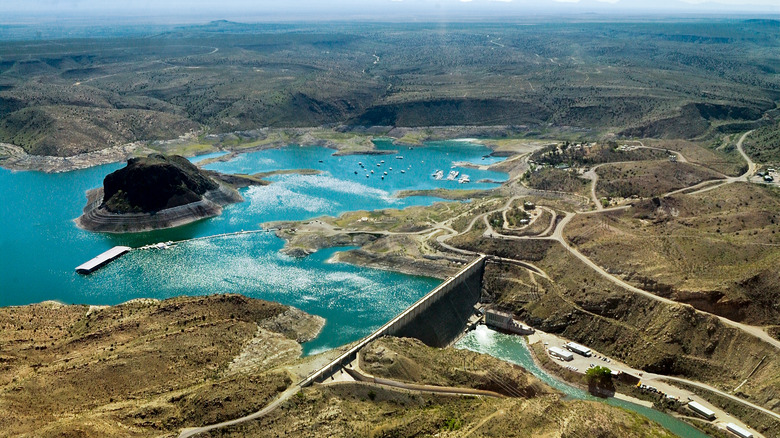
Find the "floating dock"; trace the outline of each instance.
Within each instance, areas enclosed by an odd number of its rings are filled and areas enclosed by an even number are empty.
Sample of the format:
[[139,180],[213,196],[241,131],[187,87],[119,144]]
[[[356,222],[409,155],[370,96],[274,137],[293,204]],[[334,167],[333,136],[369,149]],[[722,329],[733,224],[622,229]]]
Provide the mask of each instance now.
[[109,250],[82,264],[76,267],[76,272],[83,275],[86,275],[91,273],[103,266],[120,257],[131,250],[132,248],[125,246],[115,246]]

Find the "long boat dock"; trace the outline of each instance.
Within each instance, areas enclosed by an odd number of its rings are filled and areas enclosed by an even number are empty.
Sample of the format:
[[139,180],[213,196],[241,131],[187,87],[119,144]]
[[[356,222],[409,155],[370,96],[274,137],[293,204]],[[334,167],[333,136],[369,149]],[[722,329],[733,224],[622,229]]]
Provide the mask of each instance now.
[[132,248],[125,246],[115,246],[109,250],[76,267],[76,272],[83,275],[86,275],[91,273],[103,266],[118,258],[132,250]]
[[[83,275],[88,275],[125,254],[133,250],[133,248],[125,246],[115,246],[109,250],[76,267],[76,272]],[[260,229],[258,230],[251,230],[226,233],[168,242],[152,244],[136,248],[138,250],[168,248],[180,243],[191,242],[195,241],[213,239],[232,236],[249,234],[264,233],[275,231],[275,229]]]

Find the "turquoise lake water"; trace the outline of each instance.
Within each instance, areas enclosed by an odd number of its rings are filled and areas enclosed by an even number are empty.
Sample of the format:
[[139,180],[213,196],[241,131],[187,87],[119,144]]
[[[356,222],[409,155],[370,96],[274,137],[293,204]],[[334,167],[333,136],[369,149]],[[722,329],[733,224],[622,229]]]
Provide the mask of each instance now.
[[[85,190],[100,186],[105,175],[125,165],[118,163],[58,174],[0,171],[0,223],[5,231],[0,236],[0,306],[20,305],[49,300],[81,304],[117,304],[137,297],[164,298],[180,295],[234,293],[281,302],[328,319],[321,335],[303,347],[308,354],[348,343],[369,333],[437,285],[439,280],[326,262],[337,249],[324,250],[301,260],[279,254],[284,243],[269,232],[184,242],[171,249],[134,251],[88,277],[75,274],[75,267],[117,244],[137,247],[156,242],[188,239],[259,228],[262,222],[277,220],[298,220],[362,209],[399,208],[412,205],[427,205],[438,200],[430,197],[394,198],[393,194],[400,189],[431,189],[439,187],[489,188],[496,184],[477,184],[478,179],[504,180],[507,174],[469,169],[457,169],[471,175],[472,184],[460,185],[455,181],[435,180],[431,175],[438,168],[448,173],[455,160],[487,164],[501,159],[482,157],[491,151],[482,146],[460,142],[443,142],[412,149],[404,148],[394,155],[333,156],[333,150],[320,147],[289,147],[243,154],[228,162],[214,163],[205,167],[228,173],[251,173],[281,169],[314,168],[326,172],[321,175],[282,175],[273,177],[274,184],[240,190],[246,201],[226,207],[223,215],[171,230],[119,235],[92,233],[78,229],[73,222],[86,203]],[[395,149],[390,141],[377,141],[379,149]],[[358,163],[375,172],[369,179]]]
[[521,336],[510,335],[497,332],[482,325],[467,334],[456,343],[455,347],[489,355],[523,367],[545,383],[560,391],[570,398],[602,402],[636,412],[658,423],[676,435],[685,438],[708,438],[708,436],[692,426],[671,416],[651,408],[613,398],[603,399],[595,397],[585,391],[562,382],[548,374],[536,365],[524,340]]

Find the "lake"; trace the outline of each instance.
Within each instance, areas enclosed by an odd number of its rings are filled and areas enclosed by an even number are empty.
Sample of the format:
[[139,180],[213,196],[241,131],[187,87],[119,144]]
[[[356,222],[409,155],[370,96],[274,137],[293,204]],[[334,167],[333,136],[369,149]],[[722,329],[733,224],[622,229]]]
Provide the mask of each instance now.
[[[328,262],[336,249],[324,250],[300,260],[278,253],[284,242],[270,233],[245,234],[182,243],[171,249],[134,251],[88,277],[75,274],[74,267],[116,245],[140,246],[163,241],[175,241],[260,228],[260,223],[277,220],[301,220],[361,209],[402,208],[413,205],[429,205],[439,199],[428,197],[394,198],[394,193],[401,189],[470,188],[491,188],[497,184],[475,183],[480,179],[504,180],[505,173],[467,169],[457,169],[471,176],[472,183],[461,185],[456,181],[436,180],[431,176],[435,170],[449,171],[454,162],[465,161],[484,165],[501,159],[484,156],[492,152],[483,146],[461,142],[437,142],[387,155],[334,156],[331,148],[294,146],[242,154],[229,161],[210,164],[204,167],[228,173],[252,173],[283,169],[313,168],[324,172],[320,175],[276,175],[271,185],[245,188],[240,191],[247,201],[224,208],[223,215],[173,229],[131,234],[103,234],[80,230],[73,222],[86,203],[85,191],[100,186],[105,175],[125,165],[121,162],[67,173],[13,172],[0,168],[0,223],[5,231],[0,237],[0,247],[3,262],[0,266],[0,306],[21,305],[50,300],[79,304],[111,305],[142,297],[162,299],[180,295],[235,293],[280,302],[328,319],[321,336],[303,346],[307,354],[352,342],[371,332],[438,284],[439,280]],[[375,142],[381,151],[399,148],[387,139]]]

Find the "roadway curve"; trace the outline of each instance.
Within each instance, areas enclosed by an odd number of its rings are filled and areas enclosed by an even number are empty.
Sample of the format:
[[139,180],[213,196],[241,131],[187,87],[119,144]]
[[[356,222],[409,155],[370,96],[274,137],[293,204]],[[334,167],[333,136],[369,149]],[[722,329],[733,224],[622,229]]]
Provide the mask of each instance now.
[[[396,234],[419,234],[430,233],[434,235],[441,231],[447,232],[436,237],[437,242],[443,247],[453,252],[471,256],[480,254],[475,252],[454,247],[445,242],[451,238],[469,232],[478,220],[483,220],[487,225],[486,235],[503,239],[516,240],[553,240],[558,242],[570,253],[608,280],[629,291],[669,305],[691,306],[661,297],[631,285],[609,273],[570,245],[563,236],[564,227],[578,214],[591,214],[631,208],[627,206],[604,209],[596,202],[597,211],[571,213],[567,212],[564,218],[559,222],[550,236],[510,236],[497,233],[487,221],[487,216],[495,212],[505,212],[514,200],[521,196],[517,195],[510,198],[508,202],[501,207],[475,216],[465,230],[459,233],[450,226],[457,217],[435,224],[431,228],[413,233],[406,233],[354,231],[353,233],[361,233],[387,235]],[[300,384],[296,384],[285,391],[261,410],[244,417],[204,427],[183,429],[178,438],[188,438],[198,434],[260,418],[278,407],[301,390]],[[414,385],[382,379],[372,379],[375,383],[404,389],[458,395],[476,395],[471,391],[479,391],[465,388],[431,387],[424,385]],[[772,337],[760,327],[741,324],[723,317],[694,309],[698,313],[709,315],[719,319],[724,324],[761,339],[780,350],[780,341]],[[682,382],[708,390],[761,411],[776,418],[780,418],[778,414],[707,385],[681,378],[652,374],[653,378]],[[718,184],[688,194],[699,193],[713,189],[722,185],[738,181],[747,181],[755,173],[757,166],[745,153],[742,145],[747,136],[754,131],[749,131],[742,135],[737,144],[738,151],[748,164],[748,169],[742,176],[726,178],[722,184]],[[520,260],[498,258],[503,261],[522,263],[524,267],[546,277],[546,273],[536,266]],[[592,186],[591,197],[595,199],[595,190],[597,174]],[[677,153],[678,157],[685,159],[681,154]],[[595,174],[595,168],[590,170]]]
[[645,373],[645,378],[664,380],[689,384],[712,392],[729,399],[740,403],[760,411],[777,419],[780,420],[780,414],[777,413],[770,410],[754,404],[748,401],[710,386],[702,383],[681,378],[650,373]]
[[239,424],[259,418],[269,413],[277,408],[291,397],[301,391],[301,387],[297,384],[292,386],[280,394],[277,398],[260,410],[254,413],[244,417],[211,425],[202,427],[183,429],[178,438],[188,438],[203,433],[222,428]]
[[[570,212],[559,224],[551,238],[559,242],[573,255],[602,276],[615,284],[635,293],[654,300],[668,304],[692,307],[654,294],[634,286],[609,273],[590,259],[571,246],[562,235],[564,227],[576,215]],[[724,317],[695,309],[694,310],[698,313],[706,314],[719,319],[723,323],[728,326],[741,330],[766,342],[780,350],[780,341],[772,337],[764,330],[760,327],[748,325],[736,322]]]
[[757,172],[757,164],[751,160],[749,156],[744,152],[743,145],[745,139],[754,131],[752,130],[743,134],[737,142],[737,150],[749,166],[746,172],[739,176],[735,177],[728,177],[722,180],[722,182],[714,185],[712,180],[706,181],[696,185],[687,188],[676,190],[663,196],[667,196],[684,192],[688,190],[695,189],[701,187],[700,189],[689,192],[687,194],[692,195],[706,192],[730,183],[739,182],[749,182],[751,177]]
[[371,383],[382,386],[394,388],[398,388],[411,391],[463,396],[484,396],[498,398],[505,398],[506,396],[492,391],[482,390],[472,388],[452,387],[414,384],[388,379],[376,377],[364,374],[355,365],[343,368],[349,375],[357,381]]

